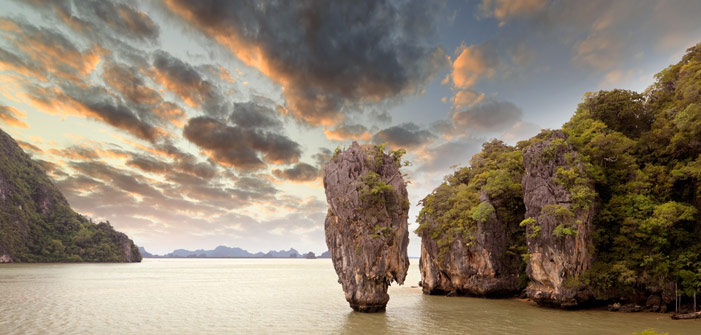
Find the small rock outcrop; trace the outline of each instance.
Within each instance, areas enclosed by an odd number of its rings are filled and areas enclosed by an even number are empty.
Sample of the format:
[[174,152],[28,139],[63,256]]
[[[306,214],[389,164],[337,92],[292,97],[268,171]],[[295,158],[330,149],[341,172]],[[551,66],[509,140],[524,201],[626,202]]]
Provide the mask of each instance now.
[[459,169],[422,201],[424,207],[417,218],[419,227],[416,231],[422,240],[420,265],[422,290],[425,294],[478,296],[483,297],[504,297],[516,295],[525,285],[525,276],[522,276],[522,260],[520,255],[525,249],[524,229],[520,225],[525,211],[520,186],[523,170],[518,149],[507,145],[500,141],[496,140],[484,144],[482,152],[472,157],[469,167]]
[[592,295],[578,277],[592,265],[592,222],[595,212],[594,199],[596,194],[591,183],[586,177],[576,152],[567,144],[565,134],[561,131],[557,130],[549,133],[544,133],[522,152],[525,171],[522,182],[526,215],[523,223],[527,228],[527,241],[529,260],[526,271],[531,281],[526,290],[527,296],[539,304],[571,308],[584,305],[593,299]]
[[409,262],[407,254],[408,238],[408,228],[407,223],[409,204],[405,183],[399,168],[401,155],[396,153],[385,154],[382,147],[362,146],[354,141],[350,148],[343,151],[337,150],[332,159],[326,164],[324,174],[324,184],[328,205],[328,212],[325,223],[326,242],[337,274],[344,291],[346,299],[354,310],[362,312],[376,312],[384,310],[389,299],[387,289],[392,281],[403,284],[407,273]]
[[[474,237],[469,244],[459,235],[448,247],[448,251],[441,256],[440,246],[437,239],[431,237],[428,230],[422,230],[419,234],[422,239],[422,243],[420,263],[422,291],[427,294],[479,296],[486,297],[503,297],[515,294],[520,291],[519,280],[519,256],[513,252],[509,253],[509,247],[513,244],[515,231],[493,211],[482,221],[477,221]],[[480,200],[494,208],[499,206],[486,195],[483,190]]]

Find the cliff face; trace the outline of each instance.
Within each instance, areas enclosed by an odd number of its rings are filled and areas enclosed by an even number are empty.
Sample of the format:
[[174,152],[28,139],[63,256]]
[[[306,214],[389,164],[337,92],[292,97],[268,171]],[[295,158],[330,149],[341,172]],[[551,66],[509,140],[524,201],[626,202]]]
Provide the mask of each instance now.
[[523,162],[526,170],[522,183],[526,213],[527,240],[529,259],[526,271],[530,281],[525,293],[537,303],[564,307],[574,307],[585,303],[592,299],[592,295],[580,281],[579,276],[592,267],[592,222],[595,212],[593,201],[594,190],[590,182],[582,178],[572,179],[571,175],[583,176],[582,165],[577,154],[565,141],[565,134],[558,130],[552,132],[549,137],[542,141],[537,141],[523,150]]
[[470,167],[461,169],[423,200],[424,207],[419,216],[420,225],[417,232],[422,239],[422,250],[420,264],[423,292],[427,294],[441,294],[496,297],[514,295],[523,287],[523,280],[519,280],[521,261],[518,246],[523,244],[523,230],[519,225],[525,211],[520,193],[522,170],[520,151],[497,141],[485,144],[483,152],[473,157]]
[[[420,264],[421,276],[421,284],[424,294],[438,294],[496,297],[512,295],[519,291],[519,260],[518,255],[508,253],[510,246],[513,242],[514,237],[508,229],[504,229],[506,223],[498,217],[496,213],[492,212],[482,221],[477,221],[474,237],[467,242],[459,235],[448,247],[448,251],[440,258],[441,248],[436,240],[429,237],[427,232],[421,233],[422,243]],[[493,207],[497,207],[488,197],[485,192],[482,192],[481,201]]]
[[325,223],[326,242],[336,271],[345,293],[346,299],[354,310],[364,312],[375,312],[384,310],[389,298],[387,291],[388,285],[393,281],[403,285],[409,264],[407,253],[408,237],[407,219],[409,206],[406,187],[397,162],[401,157],[385,154],[379,147],[361,146],[354,141],[352,146],[343,152],[338,151],[325,167],[324,185],[329,208]]
[[141,261],[141,256],[137,248],[125,234],[115,231],[109,223],[94,224],[71,209],[67,201],[38,164],[31,160],[9,135],[0,130],[0,262],[38,262],[87,261],[136,262]]

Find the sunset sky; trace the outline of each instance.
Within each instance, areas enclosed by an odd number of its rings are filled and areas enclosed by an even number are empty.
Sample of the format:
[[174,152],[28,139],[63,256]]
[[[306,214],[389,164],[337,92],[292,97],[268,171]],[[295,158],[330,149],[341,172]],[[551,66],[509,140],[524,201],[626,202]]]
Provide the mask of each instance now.
[[[437,2],[421,1],[187,1],[87,1],[0,0],[0,126],[46,169],[75,210],[98,221],[108,220],[151,253],[167,253],[177,248],[212,249],[218,245],[237,246],[252,252],[291,248],[318,253],[326,250],[323,227],[327,208],[320,171],[331,152],[352,142],[387,143],[390,148],[407,148],[409,161],[410,231],[416,228],[417,203],[442,181],[453,165],[465,165],[483,142],[496,137],[511,144],[536,134],[542,128],[557,128],[571,117],[585,92],[617,87],[642,91],[654,81],[653,74],[679,60],[687,48],[701,41],[701,1],[598,1],[498,0]],[[411,233],[409,256],[419,256],[419,238]]]

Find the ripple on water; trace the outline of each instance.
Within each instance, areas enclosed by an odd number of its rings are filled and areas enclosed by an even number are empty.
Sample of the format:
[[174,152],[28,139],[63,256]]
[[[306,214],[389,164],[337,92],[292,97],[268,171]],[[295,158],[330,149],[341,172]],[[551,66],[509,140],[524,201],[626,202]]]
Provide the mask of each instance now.
[[[701,320],[673,321],[666,315],[647,313],[624,314],[601,311],[565,311],[541,308],[517,300],[490,300],[471,298],[452,298],[423,295],[418,288],[392,286],[386,313],[368,314],[352,312],[345,300],[332,265],[329,259],[147,259],[139,264],[13,264],[0,266],[0,333],[5,334],[256,334],[430,334],[628,334],[650,328],[675,334],[699,334]],[[420,280],[417,265],[412,264],[406,283],[413,286]]]

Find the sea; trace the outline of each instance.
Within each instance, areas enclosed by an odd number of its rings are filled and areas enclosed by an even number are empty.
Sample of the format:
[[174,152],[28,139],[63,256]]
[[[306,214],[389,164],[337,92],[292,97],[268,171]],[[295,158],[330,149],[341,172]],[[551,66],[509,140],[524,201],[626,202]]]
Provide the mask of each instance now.
[[404,286],[393,284],[389,289],[390,300],[384,313],[369,314],[353,312],[346,301],[330,259],[144,259],[141,263],[41,264],[0,264],[0,334],[540,334],[631,334],[649,329],[660,333],[679,334],[701,334],[701,320],[670,320],[670,314],[646,313],[622,313],[599,310],[567,311],[540,307],[530,302],[514,299],[488,299],[423,295],[417,286],[420,279],[417,259],[413,259]]

